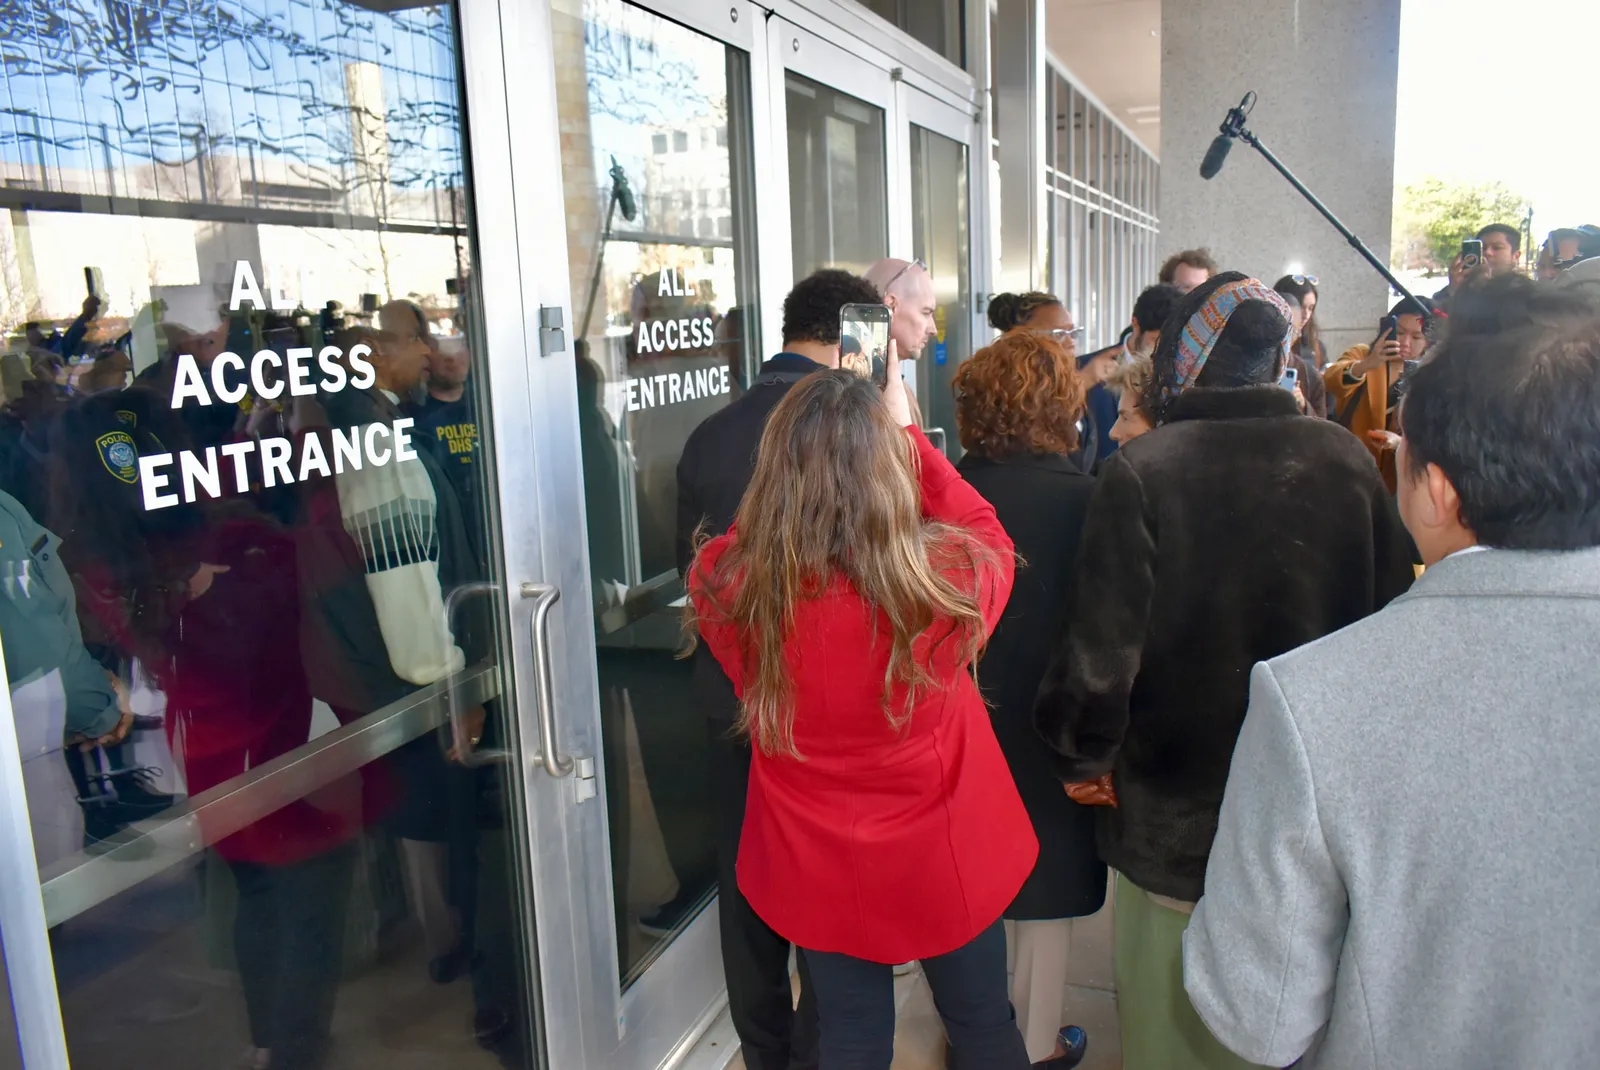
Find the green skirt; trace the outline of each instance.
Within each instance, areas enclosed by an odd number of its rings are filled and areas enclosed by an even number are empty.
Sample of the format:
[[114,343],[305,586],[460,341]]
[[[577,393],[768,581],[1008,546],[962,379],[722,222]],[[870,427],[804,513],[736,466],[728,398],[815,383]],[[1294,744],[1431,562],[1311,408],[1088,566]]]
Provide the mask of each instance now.
[[1191,1004],[1183,984],[1182,937],[1191,916],[1160,903],[1119,873],[1116,877],[1115,906],[1115,966],[1118,1010],[1122,1037],[1123,1070],[1251,1070],[1254,1066],[1224,1048],[1212,1035]]

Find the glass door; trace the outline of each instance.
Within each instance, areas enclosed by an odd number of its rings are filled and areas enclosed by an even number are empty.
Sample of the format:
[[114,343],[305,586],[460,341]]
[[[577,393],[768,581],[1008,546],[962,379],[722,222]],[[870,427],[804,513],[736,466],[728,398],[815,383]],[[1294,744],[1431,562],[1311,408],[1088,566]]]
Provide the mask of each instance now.
[[740,0],[634,3],[623,0],[553,0],[549,14],[555,97],[544,113],[560,139],[529,138],[528,165],[555,188],[530,218],[529,244],[543,251],[535,270],[566,298],[571,347],[544,369],[561,373],[535,400],[539,421],[555,427],[565,443],[538,470],[572,507],[546,535],[545,554],[578,572],[566,589],[574,606],[557,639],[570,655],[557,674],[562,707],[590,721],[585,745],[597,760],[605,824],[582,834],[595,860],[574,892],[587,908],[576,952],[586,959],[578,1009],[593,1016],[590,1067],[652,1069],[716,1013],[724,989],[715,905],[717,808],[710,764],[712,727],[693,696],[690,662],[680,659],[683,579],[691,536],[678,523],[677,465],[690,432],[741,394],[758,359],[761,323],[755,233],[753,76],[766,60],[754,50],[762,12]]
[[29,1066],[190,1068],[537,1067],[568,1043],[541,1030],[539,921],[565,902],[548,870],[561,845],[529,827],[534,804],[584,773],[552,730],[545,632],[561,588],[527,564],[543,518],[507,489],[534,450],[514,245],[488,221],[508,215],[509,126],[473,105],[496,94],[473,69],[499,48],[493,3],[216,2],[201,6],[82,8],[69,22],[41,13],[12,26],[0,126],[3,408],[0,412],[0,624],[11,718],[0,774],[8,819],[3,897],[8,973],[34,1004],[20,1025]]
[[786,203],[790,257],[785,274],[773,284],[784,293],[792,283],[821,268],[834,267],[861,273],[890,252],[891,206],[902,191],[901,180],[889,161],[893,87],[888,72],[849,52],[812,29],[778,16],[768,20],[768,42],[775,75],[772,82],[777,147],[786,165],[773,167],[778,205]]
[[935,287],[937,337],[918,362],[917,384],[927,427],[943,429],[947,452],[954,459],[961,455],[951,383],[956,370],[974,351],[976,339],[989,337],[980,310],[975,309],[972,294],[972,197],[973,179],[970,143],[979,126],[973,112],[952,105],[903,82],[897,88],[907,139],[911,256],[927,266]]

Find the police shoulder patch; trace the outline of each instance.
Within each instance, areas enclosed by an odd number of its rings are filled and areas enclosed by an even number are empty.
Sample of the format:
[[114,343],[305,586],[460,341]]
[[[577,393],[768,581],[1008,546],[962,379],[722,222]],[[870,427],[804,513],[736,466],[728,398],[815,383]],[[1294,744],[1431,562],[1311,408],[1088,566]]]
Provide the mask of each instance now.
[[103,464],[114,477],[130,485],[136,484],[139,478],[138,452],[133,438],[126,431],[113,431],[99,437],[95,442]]

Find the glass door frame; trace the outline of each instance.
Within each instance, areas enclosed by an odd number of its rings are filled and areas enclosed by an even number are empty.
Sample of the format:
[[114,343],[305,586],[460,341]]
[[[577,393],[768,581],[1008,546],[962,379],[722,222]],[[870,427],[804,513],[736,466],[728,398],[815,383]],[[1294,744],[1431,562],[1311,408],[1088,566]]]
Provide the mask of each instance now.
[[[983,221],[980,202],[981,180],[987,155],[981,152],[981,113],[973,104],[960,105],[947,93],[932,93],[899,79],[896,84],[897,121],[893,130],[900,141],[895,157],[904,174],[906,196],[894,205],[891,212],[891,234],[903,233],[903,242],[897,246],[892,240],[890,246],[904,251],[890,254],[910,259],[914,252],[911,188],[911,126],[920,127],[966,147],[968,236],[967,260],[969,339],[974,353],[992,334],[979,295],[987,289],[980,279],[979,231]],[[917,389],[920,393],[929,387],[931,355],[927,351],[918,363]],[[956,428],[946,428],[947,441],[955,441]],[[957,354],[958,364],[972,354]]]
[[[598,654],[591,588],[576,371],[572,346],[577,298],[569,272],[559,119],[553,61],[555,42],[550,0],[500,0],[503,91],[495,106],[513,101],[518,133],[509,143],[509,161],[518,209],[511,221],[521,259],[504,269],[521,284],[524,330],[531,340],[550,328],[544,317],[560,325],[564,336],[542,357],[538,343],[529,347],[528,392],[534,447],[518,486],[502,485],[502,494],[525,495],[550,522],[537,524],[521,574],[544,577],[563,591],[551,619],[552,688],[560,753],[588,760],[589,783],[553,779],[525,758],[533,846],[544,1024],[550,1067],[577,1070],[651,1070],[678,1060],[711,1024],[725,1003],[718,914],[714,901],[668,944],[624,992],[619,966],[601,719]],[[772,131],[756,90],[768,81],[763,11],[748,0],[653,0],[634,5],[750,54],[752,150],[758,160],[771,152]],[[770,202],[758,192],[757,214]]]

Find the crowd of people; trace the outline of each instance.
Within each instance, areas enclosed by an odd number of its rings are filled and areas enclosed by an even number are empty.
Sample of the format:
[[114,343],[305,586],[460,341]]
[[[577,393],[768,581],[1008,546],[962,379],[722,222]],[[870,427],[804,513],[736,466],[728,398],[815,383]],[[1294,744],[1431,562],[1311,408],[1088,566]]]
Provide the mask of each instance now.
[[[783,352],[765,363],[745,394],[694,432],[679,468],[679,544],[696,678],[728,776],[720,851],[722,945],[734,1022],[752,1069],[888,1070],[894,1054],[896,964],[920,961],[949,1040],[949,1066],[971,1069],[1077,1066],[1091,1038],[1060,1019],[1073,920],[1101,910],[1114,873],[1116,983],[1124,1067],[1134,1070],[1216,1067],[1591,1067],[1600,1059],[1592,886],[1600,871],[1592,835],[1600,738],[1589,715],[1599,684],[1591,639],[1600,620],[1600,281],[1589,278],[1599,263],[1552,235],[1547,259],[1561,268],[1537,283],[1520,270],[1519,245],[1500,228],[1482,237],[1485,260],[1438,297],[1401,300],[1366,344],[1330,359],[1317,328],[1318,279],[1297,273],[1269,285],[1192,249],[1175,255],[1139,299],[1119,345],[1080,355],[1071,310],[1049,293],[996,295],[988,312],[998,336],[961,366],[953,382],[962,455],[955,465],[925,437],[895,354],[923,340],[907,309],[929,285],[922,265],[883,261],[863,278],[827,269],[799,282],[783,303]],[[839,308],[881,299],[894,312],[887,387],[840,367]],[[790,986],[790,949],[798,949],[799,1002]]]

